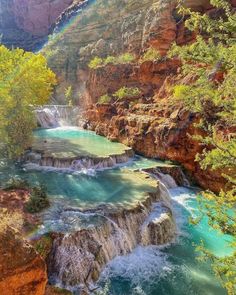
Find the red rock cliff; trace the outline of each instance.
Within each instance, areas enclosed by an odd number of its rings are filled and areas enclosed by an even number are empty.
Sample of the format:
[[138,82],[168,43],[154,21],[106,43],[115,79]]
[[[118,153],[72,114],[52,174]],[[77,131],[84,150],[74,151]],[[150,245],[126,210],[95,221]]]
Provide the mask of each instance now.
[[0,271],[1,275],[0,280],[0,294],[13,295],[44,295],[47,281],[46,265],[44,261],[35,250],[35,249],[19,236],[14,230],[9,229],[5,232],[0,234]]
[[76,0],[0,0],[0,32],[2,35],[2,42],[7,45],[12,46],[12,45],[21,47],[27,49],[32,49],[46,37],[49,33],[52,26],[63,11],[72,4]]

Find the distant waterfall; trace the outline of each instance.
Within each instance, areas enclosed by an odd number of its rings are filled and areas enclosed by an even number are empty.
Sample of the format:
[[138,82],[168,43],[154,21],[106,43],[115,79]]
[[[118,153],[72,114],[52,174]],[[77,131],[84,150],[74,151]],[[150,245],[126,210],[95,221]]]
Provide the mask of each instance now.
[[66,105],[48,105],[46,106],[38,107],[35,111],[38,125],[43,128],[53,128],[63,126],[73,126],[77,125],[77,116],[79,115],[79,111],[77,107],[73,107]]

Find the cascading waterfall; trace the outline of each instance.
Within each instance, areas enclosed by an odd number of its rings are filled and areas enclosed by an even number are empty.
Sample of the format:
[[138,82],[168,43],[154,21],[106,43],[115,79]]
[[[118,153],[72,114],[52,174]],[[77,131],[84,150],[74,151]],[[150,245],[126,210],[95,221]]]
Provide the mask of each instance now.
[[165,174],[160,172],[156,172],[155,177],[167,188],[165,189],[169,189],[177,187],[176,181],[168,174]]
[[66,105],[48,105],[46,106],[38,107],[35,111],[38,125],[43,128],[55,128],[61,126],[69,126],[76,125],[76,122],[78,115],[79,112],[77,107],[73,107]]
[[[139,245],[158,245],[167,243],[173,240],[175,236],[175,224],[172,218],[172,213],[169,193],[161,183],[157,189],[156,193],[149,193],[143,202],[137,204],[132,208],[117,208],[112,210],[106,207],[99,207],[93,212],[79,213],[80,217],[85,214],[87,219],[90,214],[100,219],[96,225],[96,222],[85,228],[65,234],[60,234],[54,239],[53,246],[48,262],[49,277],[50,281],[73,291],[84,290],[89,293],[94,287],[94,286],[106,264],[114,258],[121,255],[126,255]],[[64,219],[65,224],[67,219]]]
[[26,153],[25,158],[25,162],[24,167],[28,170],[42,170],[51,171],[55,170],[65,172],[72,172],[93,173],[93,171],[108,169],[123,163],[127,163],[134,155],[132,150],[127,150],[124,154],[111,156],[102,158],[95,158],[83,157],[76,159],[63,159],[57,158],[47,157],[35,152]]

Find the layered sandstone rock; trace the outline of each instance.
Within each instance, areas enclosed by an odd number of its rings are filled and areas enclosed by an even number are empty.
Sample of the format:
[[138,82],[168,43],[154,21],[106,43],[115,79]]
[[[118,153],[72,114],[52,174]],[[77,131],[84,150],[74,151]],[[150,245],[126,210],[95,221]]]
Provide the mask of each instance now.
[[[45,48],[46,51],[50,50],[56,54],[50,57],[49,63],[52,68],[58,75],[60,84],[56,92],[57,99],[63,102],[64,90],[67,85],[73,85],[75,99],[78,99],[78,92],[83,95],[79,102],[81,104],[86,104],[91,103],[91,97],[83,94],[86,92],[86,82],[88,79],[88,64],[91,59],[96,56],[103,57],[110,55],[115,56],[124,52],[131,52],[135,54],[139,57],[145,50],[151,46],[155,48],[164,56],[174,42],[181,44],[192,41],[196,36],[184,29],[183,20],[176,14],[176,7],[177,1],[173,0],[146,0],[139,2],[132,0],[123,1],[110,0],[106,1],[102,0],[98,0],[84,9],[83,13],[73,18],[66,28],[53,39]],[[123,70],[121,66],[116,72],[117,76],[113,75],[118,84],[121,80],[125,80],[127,75],[133,80],[133,85],[137,84],[136,75],[132,68],[126,67]],[[185,5],[197,11],[205,11],[211,8],[207,0],[196,1],[186,0]],[[104,87],[101,83],[98,90]],[[97,92],[97,87],[92,89]],[[149,84],[149,90],[153,86]],[[130,77],[131,71],[134,76]],[[106,74],[101,71],[101,75]]]
[[[56,95],[58,100],[63,101],[64,97],[64,88],[69,85],[73,85],[74,95],[76,99],[78,96],[78,90],[82,95],[86,90],[86,82],[88,79],[88,64],[91,59],[96,56],[104,57],[108,55],[117,55],[127,51],[137,55],[137,58],[147,47],[154,45],[151,41],[155,39],[163,49],[159,48],[162,53],[166,52],[172,43],[176,38],[176,20],[172,14],[174,6],[172,1],[156,0],[147,0],[139,2],[132,0],[124,1],[107,0],[109,1],[97,0],[71,21],[69,25],[60,33],[46,46],[44,50],[50,50],[56,54],[50,57],[49,64],[58,75],[60,84],[57,90]],[[132,67],[123,69],[120,66],[120,73],[117,68],[117,78],[114,73],[114,78],[117,82],[121,79],[125,80],[127,75],[130,75],[133,71]],[[90,97],[84,96],[79,102],[83,104],[91,103]],[[165,31],[168,30],[168,35]]]
[[172,60],[164,58],[162,60],[155,62],[146,62],[139,65],[138,63],[128,64],[121,64],[116,65],[110,64],[105,67],[101,67],[96,70],[91,70],[89,73],[88,80],[86,84],[86,90],[85,94],[86,98],[86,101],[90,101],[95,103],[98,101],[99,97],[105,94],[111,95],[120,88],[124,86],[129,87],[138,87],[142,91],[142,95],[146,97],[152,97],[157,90],[162,86],[167,76],[172,76],[177,74],[177,70],[180,64],[178,60]]
[[161,105],[162,101],[159,100],[158,102],[137,104],[133,107],[129,108],[119,104],[113,106],[113,112],[109,112],[109,108],[107,107],[108,112],[104,112],[104,106],[97,105],[90,108],[86,113],[88,123],[93,130],[102,135],[106,136],[112,140],[124,143],[131,147],[138,153],[148,157],[166,159],[172,160],[182,164],[185,169],[194,177],[198,184],[205,188],[209,188],[214,191],[219,191],[225,183],[220,171],[211,172],[201,170],[198,163],[195,160],[196,154],[202,152],[203,146],[193,139],[192,135],[205,135],[193,125],[199,120],[198,116],[187,112],[183,111],[181,107],[177,108],[173,106]]
[[[203,171],[195,160],[196,155],[202,152],[203,146],[193,139],[192,135],[204,135],[194,124],[200,120],[198,116],[184,111],[180,105],[174,105],[167,101],[172,95],[171,91],[172,87],[178,80],[178,69],[180,65],[177,60],[169,60],[164,56],[158,61],[122,66],[109,65],[96,70],[90,71],[89,78],[86,85],[86,101],[96,102],[99,96],[107,93],[111,94],[121,87],[126,86],[130,87],[137,86],[142,90],[142,96],[131,103],[126,102],[109,105],[98,105],[90,107],[86,114],[88,122],[93,130],[100,134],[129,145],[137,152],[148,157],[174,160],[182,164],[202,187],[218,191],[224,186],[225,180],[221,177],[222,171]],[[149,9],[146,15],[142,43],[142,50],[151,45],[164,55],[174,41],[179,45],[194,41],[195,35],[184,28],[183,20],[176,13],[176,3],[171,1],[156,1]],[[218,13],[218,11],[213,10],[208,1],[190,1],[185,1],[185,5],[199,12]]]
[[0,234],[0,271],[1,275],[0,282],[0,293],[10,295],[44,295],[47,280],[46,265],[44,261],[31,245],[28,244],[18,233],[13,230],[9,228],[6,232]]

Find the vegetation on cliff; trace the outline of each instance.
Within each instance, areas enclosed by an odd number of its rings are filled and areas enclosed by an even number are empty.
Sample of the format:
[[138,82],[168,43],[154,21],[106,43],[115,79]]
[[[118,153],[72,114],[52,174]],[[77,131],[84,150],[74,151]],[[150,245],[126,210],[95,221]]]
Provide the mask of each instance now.
[[141,95],[141,91],[139,88],[135,87],[126,87],[124,86],[119,89],[114,93],[111,96],[107,94],[102,95],[98,100],[98,104],[105,104],[113,102],[128,100],[137,98]]
[[161,56],[158,50],[152,47],[148,48],[147,50],[140,59],[140,63],[148,61],[156,61],[160,59],[161,57]]
[[41,105],[47,102],[51,95],[56,81],[55,74],[48,68],[46,60],[42,55],[26,52],[20,49],[16,49],[10,50],[3,46],[0,46],[0,98],[1,102],[0,111],[0,128],[1,144],[0,149],[4,156],[8,158],[17,158],[24,150],[30,146],[32,139],[32,130],[36,127],[35,118],[33,111],[34,106]]
[[200,211],[203,215],[207,215],[209,219],[209,226],[231,236],[232,255],[221,258],[215,256],[209,251],[205,249],[203,244],[197,248],[203,253],[201,259],[205,260],[210,259],[214,271],[230,294],[236,294],[236,269],[235,265],[236,253],[235,249],[236,243],[236,217],[234,213],[236,202],[236,136],[235,132],[236,120],[236,92],[235,88],[236,70],[236,44],[235,40],[236,20],[235,15],[227,1],[219,0],[212,0],[211,3],[217,8],[220,15],[216,18],[210,18],[207,14],[202,15],[181,7],[180,12],[190,16],[185,23],[188,29],[192,31],[200,30],[201,35],[196,40],[193,44],[187,45],[181,47],[174,45],[170,56],[178,56],[181,60],[183,64],[182,73],[188,82],[176,86],[174,90],[175,99],[182,102],[185,107],[190,110],[201,115],[201,119],[195,127],[203,130],[204,136],[197,136],[194,138],[202,143],[206,148],[202,154],[197,155],[196,160],[200,162],[202,169],[221,170],[226,180],[227,184],[218,195],[209,191],[203,193],[203,197],[199,198]]
[[120,64],[126,64],[131,63],[135,61],[135,57],[133,54],[129,53],[125,53],[119,56],[108,56],[105,58],[95,57],[90,61],[89,66],[90,69],[96,69],[103,66],[110,64],[115,64],[113,65]]

